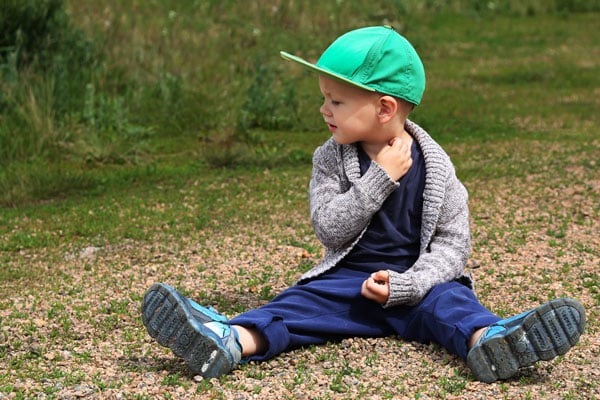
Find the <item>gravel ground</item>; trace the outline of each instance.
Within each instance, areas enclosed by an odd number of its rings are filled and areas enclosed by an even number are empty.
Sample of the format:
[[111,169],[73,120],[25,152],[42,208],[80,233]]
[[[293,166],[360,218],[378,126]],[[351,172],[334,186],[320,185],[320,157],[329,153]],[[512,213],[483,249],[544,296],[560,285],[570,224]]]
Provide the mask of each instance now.
[[[40,271],[39,279],[1,282],[0,333],[0,368],[5,370],[11,381],[0,388],[0,398],[211,398],[234,399],[384,399],[388,398],[505,399],[569,398],[588,399],[600,398],[598,295],[600,233],[597,222],[600,179],[589,171],[578,170],[570,172],[588,180],[585,185],[551,185],[545,176],[491,182],[470,180],[473,236],[473,255],[470,265],[481,302],[504,317],[535,306],[549,298],[564,296],[577,297],[588,311],[588,327],[579,344],[566,355],[523,371],[513,380],[491,384],[474,382],[464,362],[437,346],[403,342],[397,338],[349,339],[323,346],[296,350],[267,362],[246,364],[227,377],[206,381],[190,375],[181,362],[149,338],[138,315],[141,298],[147,287],[158,280],[167,282],[232,314],[259,305],[294,281],[307,266],[318,258],[318,243],[307,232],[305,209],[275,213],[263,226],[235,226],[226,232],[202,231],[183,238],[166,231],[157,235],[154,243],[130,241],[98,247],[72,248],[68,245],[36,252],[22,251],[14,265],[27,265]],[[289,244],[292,237],[302,248]],[[303,221],[290,227],[289,221]]]

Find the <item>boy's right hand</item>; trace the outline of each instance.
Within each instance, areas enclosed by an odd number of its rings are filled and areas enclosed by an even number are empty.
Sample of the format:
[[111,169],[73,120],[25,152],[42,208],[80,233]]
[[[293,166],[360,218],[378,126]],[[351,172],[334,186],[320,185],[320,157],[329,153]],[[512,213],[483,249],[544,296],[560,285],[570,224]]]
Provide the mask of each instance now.
[[407,134],[400,137],[395,137],[391,139],[389,143],[381,148],[381,149],[374,159],[386,172],[394,181],[397,181],[405,175],[412,165],[411,149],[413,138]]

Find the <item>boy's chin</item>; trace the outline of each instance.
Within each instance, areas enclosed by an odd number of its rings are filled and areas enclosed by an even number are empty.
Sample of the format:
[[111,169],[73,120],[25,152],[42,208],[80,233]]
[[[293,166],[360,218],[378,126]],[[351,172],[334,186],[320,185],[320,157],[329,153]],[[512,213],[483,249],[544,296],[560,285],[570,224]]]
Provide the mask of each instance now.
[[345,141],[343,137],[336,136],[338,135],[333,134],[332,137],[334,141],[338,144],[343,145],[351,144],[354,143],[354,142],[346,140]]

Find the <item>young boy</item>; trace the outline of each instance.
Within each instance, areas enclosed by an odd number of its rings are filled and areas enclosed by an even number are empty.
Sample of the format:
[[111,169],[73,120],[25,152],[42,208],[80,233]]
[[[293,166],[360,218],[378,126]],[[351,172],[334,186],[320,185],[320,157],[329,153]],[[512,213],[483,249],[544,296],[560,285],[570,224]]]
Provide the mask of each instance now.
[[316,72],[324,100],[320,111],[333,137],[315,151],[310,186],[310,213],[315,232],[326,251],[322,261],[269,303],[229,320],[214,310],[200,305],[163,283],[153,285],[146,293],[142,305],[142,319],[150,335],[184,359],[191,372],[207,377],[216,377],[228,373],[243,361],[268,359],[288,350],[352,336],[377,337],[396,335],[406,340],[437,343],[466,360],[476,380],[490,382],[511,377],[521,368],[565,353],[577,343],[585,325],[584,306],[572,299],[558,299],[511,318],[502,320],[479,303],[472,289],[472,282],[464,270],[470,250],[469,222],[466,190],[457,178],[449,157],[425,131],[407,118],[412,109],[420,103],[425,86],[425,75],[421,61],[410,43],[390,27],[367,27],[346,33],[330,45],[315,65],[283,51],[282,56]]

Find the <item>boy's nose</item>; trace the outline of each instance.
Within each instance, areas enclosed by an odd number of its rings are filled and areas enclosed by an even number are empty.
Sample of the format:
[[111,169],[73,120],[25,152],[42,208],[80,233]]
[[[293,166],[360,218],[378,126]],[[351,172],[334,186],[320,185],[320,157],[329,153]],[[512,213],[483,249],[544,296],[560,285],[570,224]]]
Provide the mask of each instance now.
[[327,104],[323,103],[320,108],[320,113],[323,115],[331,116],[330,112],[326,106],[326,105]]

